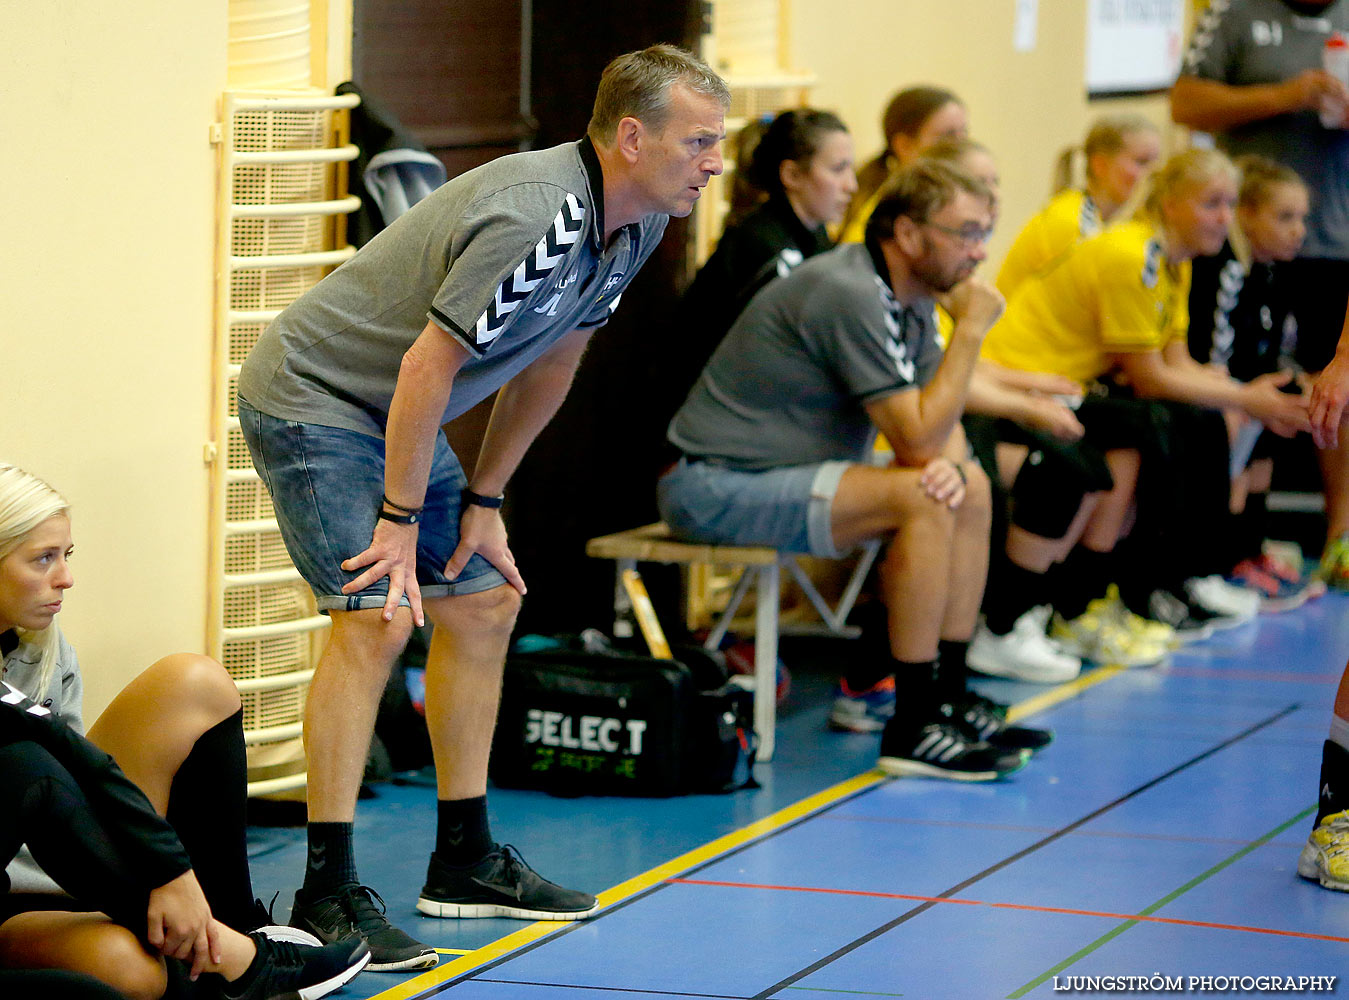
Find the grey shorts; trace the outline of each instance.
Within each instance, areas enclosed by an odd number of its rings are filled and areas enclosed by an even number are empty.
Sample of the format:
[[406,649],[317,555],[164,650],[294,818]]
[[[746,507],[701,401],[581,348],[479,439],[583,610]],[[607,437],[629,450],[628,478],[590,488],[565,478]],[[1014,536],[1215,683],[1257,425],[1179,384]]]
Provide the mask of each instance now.
[[[241,429],[254,464],[272,498],[282,538],[293,562],[313,591],[319,611],[382,608],[389,592],[387,576],[355,594],[342,594],[342,587],[365,570],[350,572],[340,566],[343,561],[364,551],[371,542],[384,489],[384,439],[341,428],[278,419],[258,412],[239,399]],[[442,434],[437,434],[418,538],[416,575],[423,598],[476,593],[507,584],[503,575],[476,553],[453,582],[441,573],[459,541],[460,493],[467,483],[462,468]],[[399,606],[409,606],[407,595],[402,596]]]
[[833,500],[844,472],[854,463],[838,461],[757,471],[736,470],[704,460],[693,460],[683,459],[659,481],[657,496],[661,517],[677,536],[706,543],[747,546],[770,546],[784,552],[803,553],[832,558],[840,556],[833,543],[831,520]]

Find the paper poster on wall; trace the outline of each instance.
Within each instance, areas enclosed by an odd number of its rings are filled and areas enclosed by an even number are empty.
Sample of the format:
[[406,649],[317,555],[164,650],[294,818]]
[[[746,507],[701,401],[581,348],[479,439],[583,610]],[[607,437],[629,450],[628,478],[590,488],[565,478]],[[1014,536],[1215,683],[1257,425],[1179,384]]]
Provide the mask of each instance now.
[[1169,88],[1177,76],[1182,55],[1186,0],[1090,0],[1087,27],[1086,81],[1088,94],[1093,97],[1157,92]]
[[1038,0],[1016,0],[1013,37],[1013,48],[1015,52],[1026,53],[1034,51],[1037,39],[1038,15]]

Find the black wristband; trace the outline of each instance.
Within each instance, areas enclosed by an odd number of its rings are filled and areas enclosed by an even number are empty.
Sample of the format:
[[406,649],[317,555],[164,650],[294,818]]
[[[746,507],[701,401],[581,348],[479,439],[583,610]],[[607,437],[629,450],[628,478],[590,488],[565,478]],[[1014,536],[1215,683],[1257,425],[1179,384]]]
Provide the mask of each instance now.
[[962,485],[967,486],[968,484],[967,476],[962,466],[962,462],[953,462],[953,467],[962,481]]
[[420,521],[420,513],[400,514],[385,510],[381,508],[378,514],[378,519],[384,520],[403,525],[416,524]]
[[465,487],[461,492],[461,506],[473,505],[491,509],[499,509],[503,506],[504,497],[490,497],[479,494]]
[[424,508],[423,506],[409,507],[393,502],[385,493],[382,497],[382,504],[386,505],[407,514],[420,514]]

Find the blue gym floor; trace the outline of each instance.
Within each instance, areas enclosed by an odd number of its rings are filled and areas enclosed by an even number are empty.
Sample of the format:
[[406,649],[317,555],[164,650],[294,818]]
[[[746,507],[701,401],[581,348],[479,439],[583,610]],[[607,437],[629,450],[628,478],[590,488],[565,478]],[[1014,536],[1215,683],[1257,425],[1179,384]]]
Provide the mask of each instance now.
[[[439,968],[411,975],[363,973],[336,996],[397,1000],[444,995],[492,1000],[636,1000],[640,998],[986,998],[1054,995],[1110,977],[1177,977],[1196,994],[1189,977],[1338,976],[1349,968],[1349,898],[1298,878],[1294,868],[1313,816],[1320,756],[1336,685],[1349,655],[1349,597],[1332,594],[1291,613],[1270,616],[1181,650],[1163,667],[1128,671],[1100,667],[1059,688],[981,680],[985,694],[1017,705],[1019,716],[1056,731],[1057,740],[1011,779],[987,786],[884,777],[872,772],[878,737],[836,734],[824,729],[832,667],[849,649],[837,639],[784,642],[794,686],[780,715],[777,758],[757,768],[760,789],[664,800],[568,799],[494,789],[490,796],[494,831],[548,878],[602,895],[601,914],[582,924],[535,924],[505,920],[443,921],[419,916],[413,908],[434,836],[434,786],[428,774],[381,786],[357,808],[356,840],[362,878],[383,894],[395,923],[443,951]],[[278,890],[277,917],[283,920],[303,868],[303,829],[252,828],[249,839],[256,890],[265,900]],[[1115,996],[1152,995],[1153,990],[1110,989]]]

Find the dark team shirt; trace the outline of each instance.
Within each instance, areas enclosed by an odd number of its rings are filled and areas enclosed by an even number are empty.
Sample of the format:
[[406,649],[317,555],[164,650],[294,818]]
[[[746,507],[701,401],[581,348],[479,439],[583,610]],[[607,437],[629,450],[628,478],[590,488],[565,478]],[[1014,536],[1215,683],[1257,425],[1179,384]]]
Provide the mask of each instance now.
[[1234,378],[1247,382],[1260,375],[1293,366],[1292,355],[1297,341],[1298,323],[1292,311],[1293,299],[1277,265],[1253,263],[1248,271],[1227,244],[1218,256],[1196,258],[1192,263],[1192,281],[1189,299],[1190,324],[1187,344],[1196,361],[1224,366]]

